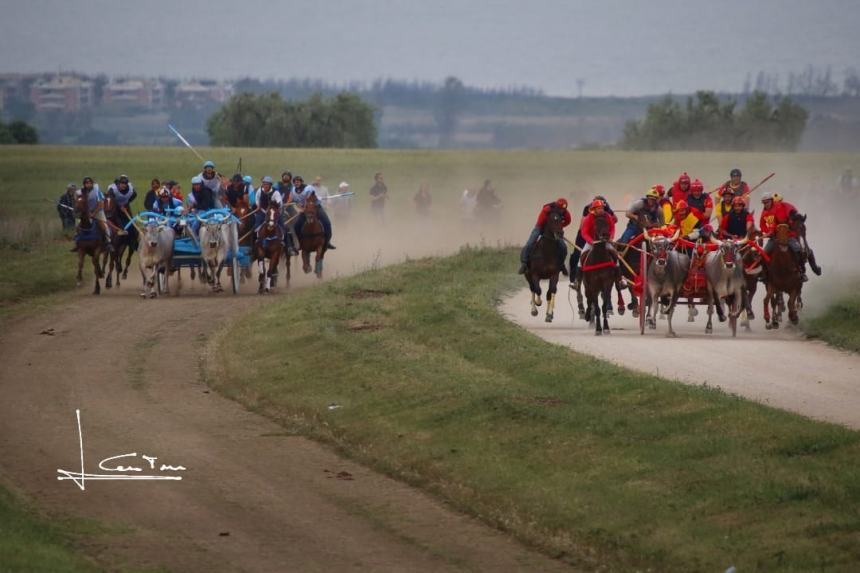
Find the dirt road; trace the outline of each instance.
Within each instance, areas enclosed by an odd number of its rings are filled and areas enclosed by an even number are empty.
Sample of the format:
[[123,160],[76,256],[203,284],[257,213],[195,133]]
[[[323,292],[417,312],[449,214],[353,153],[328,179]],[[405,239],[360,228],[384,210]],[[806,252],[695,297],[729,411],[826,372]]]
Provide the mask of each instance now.
[[[252,310],[266,298],[255,296],[249,284],[245,296],[209,295],[201,285],[185,289],[181,296],[143,302],[138,297],[138,278],[97,298],[79,291],[49,314],[13,321],[0,336],[3,366],[0,378],[0,478],[23,491],[49,512],[91,518],[127,528],[128,532],[94,537],[88,550],[109,566],[121,563],[143,566],[164,566],[177,571],[314,571],[569,570],[565,565],[525,548],[501,533],[454,512],[416,490],[343,459],[314,442],[285,433],[282,427],[211,392],[199,377],[199,361],[208,336],[227,319]],[[57,481],[57,468],[75,471],[81,469],[75,410],[80,408],[87,473],[99,473],[99,459],[133,452],[140,455],[111,463],[145,462],[138,456],[158,456],[157,464],[184,465],[183,481],[88,481],[83,492],[70,481]],[[351,272],[360,261],[347,244],[340,253],[344,272]]]
[[838,423],[860,430],[860,356],[834,349],[820,342],[805,340],[797,330],[783,327],[780,331],[766,331],[761,319],[751,322],[752,333],[739,328],[737,338],[732,339],[726,323],[719,323],[714,315],[714,335],[704,334],[706,318],[703,308],[695,323],[688,323],[686,307],[676,311],[673,325],[680,338],[666,339],[666,320],[658,320],[657,329],[647,331],[645,336],[640,335],[638,319],[633,319],[629,312],[624,317],[610,316],[611,335],[598,337],[585,322],[577,318],[574,322],[566,291],[560,290],[553,324],[544,322],[545,307],[541,307],[539,317],[530,316],[529,291],[525,288],[505,300],[501,309],[504,315],[543,339],[634,369],[691,384],[706,384],[774,407],[796,412],[812,418]]

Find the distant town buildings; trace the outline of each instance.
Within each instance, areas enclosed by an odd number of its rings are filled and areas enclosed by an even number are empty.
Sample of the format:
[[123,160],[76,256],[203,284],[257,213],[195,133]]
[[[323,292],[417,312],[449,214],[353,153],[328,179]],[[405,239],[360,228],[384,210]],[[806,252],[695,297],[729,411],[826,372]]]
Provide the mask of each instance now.
[[176,108],[192,108],[206,106],[212,104],[223,104],[232,96],[233,90],[232,85],[209,80],[194,80],[181,83],[176,86],[174,94],[174,100]]
[[38,79],[30,86],[30,101],[38,112],[60,112],[73,113],[94,107],[95,103],[94,82],[75,76],[54,76],[54,77]]
[[149,79],[130,79],[114,79],[103,87],[101,102],[103,106],[115,109],[132,110],[132,109],[157,110],[165,108],[165,86],[161,81]]

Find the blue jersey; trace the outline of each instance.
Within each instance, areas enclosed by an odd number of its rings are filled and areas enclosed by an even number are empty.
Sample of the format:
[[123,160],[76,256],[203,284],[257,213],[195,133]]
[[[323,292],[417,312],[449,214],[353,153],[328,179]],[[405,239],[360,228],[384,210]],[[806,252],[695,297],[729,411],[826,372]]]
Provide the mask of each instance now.
[[94,184],[93,189],[88,192],[87,197],[87,203],[89,211],[92,212],[101,211],[98,206],[98,202],[103,202],[105,198],[103,193],[100,190],[98,184]]
[[164,212],[165,207],[172,209],[176,209],[182,207],[183,203],[178,199],[170,195],[169,202],[166,206],[160,199],[152,206],[152,211],[157,213],[166,214],[173,214]]

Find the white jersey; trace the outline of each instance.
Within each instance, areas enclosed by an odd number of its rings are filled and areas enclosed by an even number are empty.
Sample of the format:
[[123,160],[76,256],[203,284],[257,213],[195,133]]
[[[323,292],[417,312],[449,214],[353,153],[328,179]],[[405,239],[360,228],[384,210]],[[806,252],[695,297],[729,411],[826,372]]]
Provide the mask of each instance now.
[[[269,203],[273,202],[279,205],[279,206],[283,206],[283,197],[278,189],[271,192],[268,196]],[[255,203],[257,208],[263,210],[264,208],[262,203],[265,193],[260,189],[256,189],[256,199]]]

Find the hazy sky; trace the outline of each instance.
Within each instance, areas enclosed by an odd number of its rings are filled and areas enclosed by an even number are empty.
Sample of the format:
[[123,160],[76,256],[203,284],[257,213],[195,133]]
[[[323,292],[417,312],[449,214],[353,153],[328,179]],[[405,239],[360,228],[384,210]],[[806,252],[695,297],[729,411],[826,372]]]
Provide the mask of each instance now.
[[127,74],[236,78],[248,75],[263,78],[311,77],[337,81],[383,78],[438,80],[454,74],[470,85],[491,86],[529,85],[560,96],[577,94],[576,78],[585,79],[585,95],[630,95],[693,91],[701,88],[739,91],[748,72],[764,71],[784,75],[810,65],[831,66],[838,76],[847,66],[860,66],[860,0],[445,0],[204,0],[0,0],[0,71],[53,71],[57,69]]

